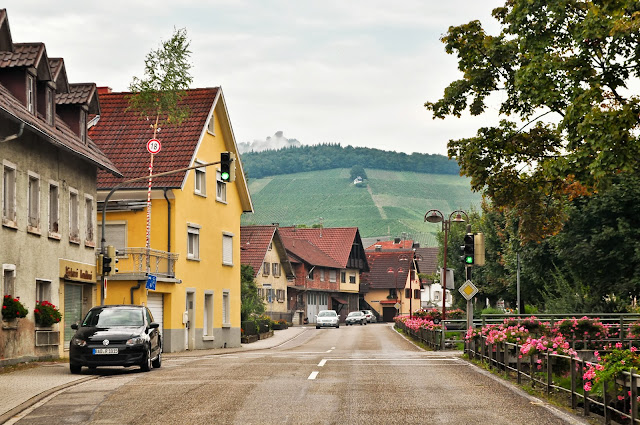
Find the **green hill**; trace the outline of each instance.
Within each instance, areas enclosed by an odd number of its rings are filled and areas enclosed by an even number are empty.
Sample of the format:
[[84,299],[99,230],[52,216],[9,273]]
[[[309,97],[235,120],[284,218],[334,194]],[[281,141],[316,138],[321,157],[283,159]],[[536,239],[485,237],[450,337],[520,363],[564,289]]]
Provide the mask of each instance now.
[[419,242],[424,246],[437,246],[435,235],[441,226],[423,222],[427,210],[434,208],[447,214],[456,209],[479,209],[481,195],[470,190],[469,180],[458,175],[389,171],[365,168],[368,179],[362,187],[355,186],[350,178],[350,169],[343,168],[281,175],[248,180],[255,213],[242,215],[242,225],[278,223],[282,226],[293,225],[336,227],[358,226],[362,238],[400,237],[403,232],[407,232],[410,238]]

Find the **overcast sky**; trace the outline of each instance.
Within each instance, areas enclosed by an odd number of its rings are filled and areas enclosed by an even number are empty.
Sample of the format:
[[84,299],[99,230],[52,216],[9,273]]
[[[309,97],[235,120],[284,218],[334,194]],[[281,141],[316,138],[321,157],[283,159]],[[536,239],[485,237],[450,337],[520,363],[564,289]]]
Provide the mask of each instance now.
[[44,42],[49,57],[64,57],[69,82],[94,82],[100,86],[110,86],[116,91],[127,91],[133,76],[143,77],[144,57],[172,35],[174,28],[186,28],[191,43],[193,87],[223,87],[237,143],[262,140],[278,131],[305,144],[336,143],[397,151],[446,154],[447,140],[475,135],[475,129],[495,120],[495,112],[486,117],[436,120],[422,107],[425,101],[438,99],[449,82],[460,77],[455,57],[446,54],[439,39],[450,26],[478,19],[494,34],[499,30],[489,12],[505,0],[321,0],[182,0],[178,2],[137,0],[98,2],[77,1],[5,0],[0,7],[7,8],[13,42]]

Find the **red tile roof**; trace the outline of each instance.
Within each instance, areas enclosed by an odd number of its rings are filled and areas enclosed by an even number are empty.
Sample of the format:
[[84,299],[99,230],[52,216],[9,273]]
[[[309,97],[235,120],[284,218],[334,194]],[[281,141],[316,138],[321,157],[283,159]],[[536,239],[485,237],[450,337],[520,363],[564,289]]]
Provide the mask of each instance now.
[[366,248],[366,250],[374,250],[378,245],[382,250],[395,249],[412,249],[414,242],[413,240],[400,240],[397,244],[393,239],[388,241],[378,241],[374,244]]
[[[439,248],[437,247],[426,247],[422,248],[417,248],[415,251],[416,255],[416,259],[421,273],[429,274],[433,274],[437,271],[438,267],[437,256],[438,258]],[[428,283],[432,283],[429,280]]]
[[412,268],[414,251],[412,250],[394,250],[392,251],[367,251],[367,259],[370,271],[361,274],[361,283],[368,285],[369,288],[380,289],[403,287],[407,279],[408,274]]
[[241,240],[241,264],[246,264],[252,266],[254,271],[254,276],[260,270],[270,243],[271,243],[276,230],[276,226],[241,226],[240,234]]
[[13,43],[13,51],[4,51],[0,52],[0,68],[22,67],[37,66],[37,65],[43,54],[45,52],[44,43]]
[[280,227],[279,229],[283,238],[301,240],[305,240],[316,247],[327,256],[334,260],[339,266],[339,268],[346,268],[353,244],[361,242],[357,227],[335,228],[308,228]]
[[[139,116],[136,112],[128,110],[128,97],[131,93],[108,93],[99,95],[101,114],[99,122],[89,130],[89,135],[112,160],[124,175],[126,179],[119,179],[104,173],[98,174],[98,189],[112,188],[123,180],[142,177],[148,174],[150,155],[146,148],[147,141],[153,137],[153,130],[148,119]],[[179,126],[163,126],[157,136],[162,145],[162,151],[154,156],[154,174],[189,167],[212,110],[219,88],[188,89],[180,104],[189,108],[189,117]],[[178,173],[154,179],[154,186],[180,188],[186,173]],[[143,181],[126,186],[132,188],[146,188],[149,183]]]
[[311,265],[337,269],[344,268],[344,265],[335,261],[334,259],[330,257],[318,247],[309,241],[304,239],[285,236],[283,234],[282,239],[286,249],[289,253],[301,260]]

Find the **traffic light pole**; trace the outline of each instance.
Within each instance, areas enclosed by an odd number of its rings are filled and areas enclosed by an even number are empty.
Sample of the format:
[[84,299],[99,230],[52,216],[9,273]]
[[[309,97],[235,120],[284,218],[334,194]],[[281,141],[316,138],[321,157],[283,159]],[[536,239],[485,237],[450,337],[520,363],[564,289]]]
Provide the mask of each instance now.
[[[106,211],[106,207],[110,198],[115,192],[117,190],[130,183],[148,180],[150,176],[146,175],[146,176],[126,180],[113,187],[108,194],[103,202],[102,211],[101,236],[100,254],[106,255],[105,246],[106,241],[105,238]],[[156,174],[153,176],[156,178],[196,169],[208,167],[208,166],[220,164],[221,160],[209,163],[178,169]],[[101,305],[104,305],[106,290],[106,276],[103,270],[100,270],[101,281],[102,285],[101,292]]]

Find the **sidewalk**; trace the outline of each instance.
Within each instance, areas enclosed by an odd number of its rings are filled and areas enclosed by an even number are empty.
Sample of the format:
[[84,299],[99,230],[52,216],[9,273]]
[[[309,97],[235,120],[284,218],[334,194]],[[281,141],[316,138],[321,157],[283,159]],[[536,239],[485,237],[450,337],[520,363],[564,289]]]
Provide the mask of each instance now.
[[[74,375],[70,373],[68,362],[40,362],[34,367],[28,367],[7,373],[0,373],[0,387],[11,390],[3,393],[0,405],[0,425],[23,410],[33,405],[53,393],[67,387],[100,377],[95,375]],[[235,348],[225,348],[206,350],[200,350],[170,353],[163,353],[163,358],[167,359],[183,357],[197,357],[211,355],[217,355],[274,348],[296,337],[308,329],[304,326],[297,326],[282,330],[274,331],[274,336]]]

